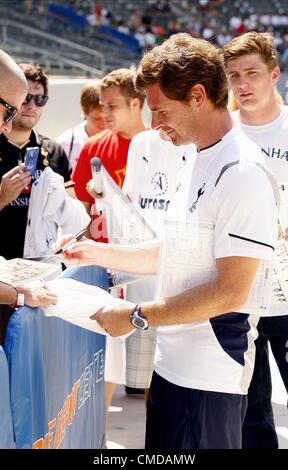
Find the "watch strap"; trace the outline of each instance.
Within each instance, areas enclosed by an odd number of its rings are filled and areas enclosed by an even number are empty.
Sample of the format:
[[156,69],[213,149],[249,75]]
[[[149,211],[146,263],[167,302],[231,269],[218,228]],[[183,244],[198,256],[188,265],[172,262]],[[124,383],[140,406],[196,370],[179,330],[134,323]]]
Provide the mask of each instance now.
[[[142,314],[141,308],[142,308],[141,304],[136,304],[134,308],[132,310],[130,317],[130,321],[132,325],[133,326],[137,328],[145,330],[148,329],[149,326],[147,318]],[[135,316],[137,316],[141,318],[145,323],[143,324],[146,324],[146,327],[140,328],[135,325],[133,321],[134,318],[135,320]]]
[[25,297],[24,293],[20,292],[17,287],[13,286],[13,287],[16,292],[16,302],[10,306],[13,308],[17,308],[25,305]]

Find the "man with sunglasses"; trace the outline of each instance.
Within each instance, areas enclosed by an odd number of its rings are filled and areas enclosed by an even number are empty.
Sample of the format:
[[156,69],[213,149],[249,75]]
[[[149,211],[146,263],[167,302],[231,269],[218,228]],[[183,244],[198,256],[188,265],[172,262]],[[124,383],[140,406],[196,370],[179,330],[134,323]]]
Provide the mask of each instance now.
[[0,51],[0,133],[5,132],[9,133],[11,131],[12,121],[19,109],[27,92],[27,82],[23,73],[21,70],[8,54],[1,50]]
[[[8,54],[1,50],[0,51],[0,136],[2,132],[8,133],[11,132],[12,126],[12,121],[15,117],[27,93],[27,81],[23,72],[12,59]],[[7,195],[9,195],[15,191],[15,188],[21,187],[27,184],[28,180],[28,175],[24,173],[20,175],[18,170],[14,169],[9,173],[8,178],[12,183],[7,185],[5,181],[1,182],[0,189],[0,211],[5,207]],[[0,166],[2,157],[0,153]]]
[[[12,127],[12,121],[21,107],[28,90],[26,77],[18,65],[4,51],[0,50],[0,134],[3,132],[8,135],[11,131]],[[11,314],[11,309],[6,306],[16,307],[25,304],[33,307],[40,306],[46,306],[57,302],[57,296],[44,286],[31,289],[27,287],[21,286],[15,288],[7,284],[0,282],[0,344],[2,345],[4,341],[4,334],[8,320]],[[17,169],[13,168],[6,174],[6,178],[1,182],[0,189],[0,212],[5,206],[7,197],[14,198],[18,191],[29,182],[30,178],[27,173],[19,173],[19,169],[17,165]],[[7,231],[7,237],[13,236],[1,220],[1,232]],[[5,245],[1,242],[0,249],[0,253],[4,255],[5,249]],[[4,157],[0,154],[0,166]]]
[[[48,77],[39,65],[19,64],[20,68],[28,82],[28,94],[26,88],[18,105],[18,111],[12,124],[4,126],[3,133],[0,137],[0,166],[1,190],[0,221],[1,227],[5,226],[6,230],[1,232],[0,237],[1,254],[8,259],[23,256],[23,252],[31,187],[31,183],[38,178],[47,166],[64,177],[65,182],[70,180],[70,166],[65,152],[60,145],[48,138],[38,134],[34,129],[41,116],[48,99]],[[35,172],[31,176],[24,172],[20,174],[21,164],[24,158],[27,147],[39,147],[38,159]],[[4,105],[7,121],[15,111]]]
[[0,133],[5,132],[9,133],[11,130],[11,124],[20,107],[27,92],[27,82],[23,73],[21,70],[8,54],[1,50],[0,51]]

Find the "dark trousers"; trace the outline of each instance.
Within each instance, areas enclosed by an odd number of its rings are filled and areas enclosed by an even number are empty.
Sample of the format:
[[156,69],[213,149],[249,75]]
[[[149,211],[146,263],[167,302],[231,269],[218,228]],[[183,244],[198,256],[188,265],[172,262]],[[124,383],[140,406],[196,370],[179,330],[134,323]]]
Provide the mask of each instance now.
[[242,444],[241,433],[247,402],[247,396],[235,394],[212,392],[186,388],[175,385],[164,379],[154,372],[152,379],[147,406],[147,413],[145,447],[147,449],[241,449]]
[[256,354],[254,371],[248,394],[248,405],[242,432],[243,448],[252,448],[256,449],[267,448],[278,448],[278,439],[275,427],[271,399],[272,393],[271,372],[270,374],[268,340],[269,342],[287,392],[288,392],[288,315],[275,317],[262,317],[259,322],[257,327],[259,335],[255,343],[256,349]]

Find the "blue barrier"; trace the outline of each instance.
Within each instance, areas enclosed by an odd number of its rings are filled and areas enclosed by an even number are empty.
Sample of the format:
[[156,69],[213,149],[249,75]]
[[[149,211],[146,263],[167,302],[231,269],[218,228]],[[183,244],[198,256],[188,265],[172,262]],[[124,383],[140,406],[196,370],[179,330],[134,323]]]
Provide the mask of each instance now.
[[0,345],[0,418],[0,449],[9,449],[14,448],[14,444],[13,431],[11,411],[10,405],[9,388],[9,380],[8,367],[6,357],[4,351]]
[[52,16],[62,21],[67,24],[69,24],[75,27],[80,29],[84,29],[86,25],[87,20],[85,15],[80,15],[70,8],[66,6],[63,7],[56,4],[50,4],[48,7],[48,12],[49,16]]
[[[9,322],[5,340],[5,349],[9,366],[11,394],[11,402],[16,448],[103,448],[105,444],[105,402],[104,369],[105,337],[73,325],[61,319],[52,317],[44,317],[40,309],[32,309],[24,307],[14,313]],[[106,271],[94,267],[67,269],[60,277],[68,277],[102,287],[107,288],[108,284]]]
[[138,40],[134,37],[123,33],[118,31],[118,30],[109,26],[103,25],[101,25],[98,30],[102,38],[103,38],[117,45],[125,48],[131,51],[136,52],[140,52],[141,48]]

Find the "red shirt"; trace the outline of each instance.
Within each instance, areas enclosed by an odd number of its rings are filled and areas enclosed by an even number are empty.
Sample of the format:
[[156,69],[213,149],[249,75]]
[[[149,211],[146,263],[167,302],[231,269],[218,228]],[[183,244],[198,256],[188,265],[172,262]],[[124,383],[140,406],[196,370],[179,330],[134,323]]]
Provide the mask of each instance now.
[[[106,130],[96,135],[91,137],[84,145],[80,154],[71,179],[75,182],[75,190],[77,198],[92,205],[96,201],[86,192],[86,184],[92,177],[90,164],[90,160],[95,156],[100,158],[105,168],[121,189],[125,176],[128,151],[131,140],[123,137],[119,134],[110,130]],[[92,216],[92,221],[90,227],[90,231],[91,235],[95,240],[105,242],[107,241],[107,229],[104,216],[100,215],[94,210]]]
[[92,177],[90,164],[90,160],[95,156],[100,158],[105,168],[117,184],[122,188],[125,176],[128,151],[131,140],[123,137],[118,133],[108,130],[104,130],[104,131],[90,138],[83,147],[78,160],[76,166],[72,175],[72,179],[75,183],[75,191],[78,199],[93,204],[95,200],[86,192],[86,184]]

